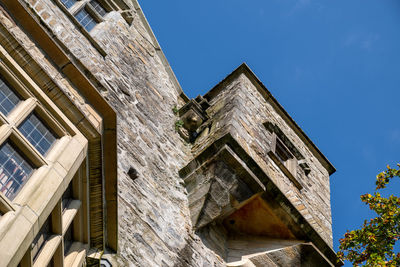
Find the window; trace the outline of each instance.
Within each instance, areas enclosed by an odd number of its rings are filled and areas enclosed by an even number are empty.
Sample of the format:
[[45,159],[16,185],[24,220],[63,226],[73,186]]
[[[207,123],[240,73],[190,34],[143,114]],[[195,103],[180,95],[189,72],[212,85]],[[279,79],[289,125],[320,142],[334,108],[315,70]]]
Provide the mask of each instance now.
[[103,0],[52,0],[69,18],[77,27],[77,28],[100,54],[104,57],[108,54],[106,52],[90,33],[94,29],[96,25],[103,21],[105,16],[110,12],[114,10],[118,12],[130,26],[134,16],[134,11],[125,1]]
[[2,78],[1,76],[0,79],[0,110],[4,115],[8,115],[13,108],[20,102],[20,99],[15,92],[12,91]]
[[74,241],[73,238],[73,224],[71,223],[68,229],[65,233],[64,236],[64,255],[67,255]]
[[75,0],[61,0],[62,3],[68,8],[72,7],[77,1]]
[[19,154],[9,142],[7,142],[1,146],[0,151],[0,190],[4,195],[10,199],[13,199],[24,184],[26,183],[33,171],[33,167]]
[[80,24],[88,31],[92,30],[97,23],[93,17],[83,8],[79,12],[75,14],[75,17]]
[[297,161],[293,155],[280,139],[276,135],[275,154],[281,163],[294,175],[296,174],[296,169]]
[[18,128],[21,132],[36,149],[44,156],[57,139],[55,136],[48,128],[35,114],[36,113],[31,113]]
[[67,209],[69,205],[72,200],[72,184],[71,182],[63,194],[62,198],[61,207],[63,213],[66,209]]
[[61,0],[61,2],[75,18],[79,24],[83,26],[87,31],[91,31],[96,25],[102,21],[102,17],[104,17],[107,13],[106,9],[102,5],[101,3],[95,0],[79,0],[81,1],[73,0]]
[[[7,31],[0,30],[6,42],[2,43],[0,66],[0,213],[0,219],[5,229],[1,234],[0,247],[9,247],[10,253],[2,253],[0,264],[25,267],[32,266],[80,266],[85,263],[85,258],[92,241],[90,234],[91,227],[97,223],[88,220],[92,214],[89,205],[89,165],[102,166],[100,160],[92,162],[87,160],[88,140],[67,117],[78,118],[79,110],[45,74],[41,68],[25,52]],[[88,119],[76,119],[87,129],[93,129]],[[92,130],[92,139],[101,140],[102,134]],[[99,225],[100,232],[98,244],[103,241],[103,224]],[[23,206],[30,207],[27,223],[26,213],[19,209]],[[68,256],[64,255],[64,236],[68,249]],[[98,202],[102,203],[103,190],[99,192]],[[69,6],[77,1],[65,0],[64,3]],[[6,53],[6,49],[12,52],[18,51],[18,55]],[[73,181],[66,191],[66,183],[72,179]],[[102,171],[94,179],[101,179]],[[27,59],[31,59],[29,64],[25,64]],[[21,66],[14,59],[20,60]],[[56,105],[62,106],[63,111]],[[53,207],[51,214],[48,210]],[[81,164],[78,171],[77,164]]]
[[103,17],[106,15],[107,11],[101,6],[99,2],[95,0],[91,0],[90,3],[92,6],[98,13],[100,15]]
[[273,133],[272,138],[272,143],[271,150],[267,153],[272,160],[292,183],[293,183],[300,191],[303,187],[298,180],[297,173],[298,159],[294,155],[291,150],[287,147],[283,140],[278,137],[277,134]]
[[309,174],[308,164],[306,164],[303,156],[293,143],[289,139],[281,130],[277,125],[267,121],[264,125],[271,134],[271,147],[269,152],[268,150],[268,155],[290,181],[300,190],[303,188],[302,184],[300,183],[302,175],[302,170],[305,176]]
[[49,216],[49,217],[45,222],[36,236],[32,243],[31,248],[32,257],[34,262],[35,262],[46,242],[50,237],[53,233],[52,232],[52,227],[51,216]]
[[[27,142],[31,143],[36,150],[44,157],[50,150],[58,138],[53,132],[35,111],[36,110],[46,118],[48,117],[43,109],[31,95],[18,86],[14,87],[5,80],[1,75],[0,78],[0,111],[4,116],[1,121],[7,125],[8,130],[3,140],[8,140],[0,145],[0,191],[8,200],[13,200],[31,176],[35,168],[44,163],[44,159],[37,156],[38,154],[29,146]],[[19,133],[21,133],[26,139],[25,141]],[[12,116],[9,114],[14,110]],[[59,130],[57,126],[54,127]]]

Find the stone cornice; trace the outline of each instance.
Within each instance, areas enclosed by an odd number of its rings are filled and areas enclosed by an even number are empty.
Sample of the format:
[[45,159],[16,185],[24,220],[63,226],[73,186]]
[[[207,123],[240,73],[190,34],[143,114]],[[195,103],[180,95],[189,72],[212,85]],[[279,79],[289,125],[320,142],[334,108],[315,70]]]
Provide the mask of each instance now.
[[[288,199],[285,195],[254,160],[246,152],[236,140],[229,133],[214,142],[201,152],[195,158],[179,171],[180,176],[185,182],[189,195],[189,202],[191,202],[190,198],[196,194],[196,199],[192,199],[193,209],[191,209],[192,222],[196,229],[204,226],[213,220],[218,221],[222,220],[224,216],[231,213],[235,209],[242,206],[240,201],[246,202],[254,196],[259,196],[275,210],[277,215],[286,225],[291,232],[298,238],[311,241],[330,261],[331,263],[336,264],[337,259],[334,251],[324,240],[320,235]],[[213,213],[210,217],[208,213],[200,219],[200,213],[205,213],[204,208],[211,199],[209,195],[213,193],[209,189],[200,188],[207,191],[202,200],[194,189],[197,183],[203,187],[208,181],[198,181],[192,182],[196,179],[204,179],[194,177],[198,171],[207,171],[209,163],[217,160],[222,161],[231,169],[235,171],[235,176],[239,177],[247,185],[243,192],[251,191],[252,195],[247,194],[243,195],[238,188],[236,190],[243,199],[237,199],[238,203],[231,200],[231,207],[219,206],[217,214]],[[218,205],[218,201],[210,204],[213,206]],[[201,207],[198,207],[198,201],[202,201]]]

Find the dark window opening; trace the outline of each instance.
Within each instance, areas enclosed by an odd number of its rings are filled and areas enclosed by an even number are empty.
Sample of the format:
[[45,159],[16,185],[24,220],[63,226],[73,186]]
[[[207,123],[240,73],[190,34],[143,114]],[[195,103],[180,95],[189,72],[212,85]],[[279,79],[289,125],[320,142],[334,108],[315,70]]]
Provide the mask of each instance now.
[[52,234],[51,227],[52,222],[51,219],[51,215],[45,222],[37,235],[33,241],[31,247],[31,251],[33,259],[33,261],[35,261],[49,238],[53,233]]
[[71,182],[65,192],[63,193],[61,205],[62,207],[62,212],[64,212],[67,208],[69,204],[72,200],[73,196],[72,195],[72,182]]
[[276,155],[281,162],[284,163],[289,160],[294,158],[294,157],[282,142],[277,136],[276,141],[276,146],[275,151]]
[[71,224],[66,232],[64,236],[64,255],[68,255],[67,254],[73,243],[73,223],[71,223]]

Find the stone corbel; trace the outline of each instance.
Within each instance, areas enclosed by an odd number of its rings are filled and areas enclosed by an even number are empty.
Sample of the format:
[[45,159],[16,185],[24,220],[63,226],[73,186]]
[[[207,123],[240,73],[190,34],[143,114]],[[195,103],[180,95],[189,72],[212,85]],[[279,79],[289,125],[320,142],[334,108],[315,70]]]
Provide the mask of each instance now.
[[192,142],[195,140],[199,133],[198,129],[204,122],[208,120],[208,117],[205,110],[208,106],[207,101],[201,98],[197,97],[197,98],[191,100],[181,108],[178,112],[180,119],[183,123],[183,127],[187,132],[187,136],[182,136]]
[[209,226],[219,225],[230,233],[237,233],[275,238],[304,240],[311,243],[332,263],[336,263],[337,259],[333,250],[285,195],[260,167],[232,136],[228,133],[212,143],[178,172],[183,180],[188,194],[189,207],[193,229],[197,232],[201,232]]
[[265,187],[257,177],[250,171],[246,165],[232,150],[228,145],[224,145],[217,153],[189,175],[183,178],[189,195],[189,206],[191,213],[192,224],[195,229],[199,229],[214,221],[218,220],[225,217],[244,204],[255,195],[265,191]]

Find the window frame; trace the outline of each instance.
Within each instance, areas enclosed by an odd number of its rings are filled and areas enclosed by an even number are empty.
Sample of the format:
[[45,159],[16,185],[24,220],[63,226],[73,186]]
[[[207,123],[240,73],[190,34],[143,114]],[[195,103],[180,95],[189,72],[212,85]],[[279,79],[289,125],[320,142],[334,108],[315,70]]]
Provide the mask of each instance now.
[[[297,157],[294,154],[285,144],[283,140],[274,132],[272,132],[271,146],[271,150],[268,151],[268,155],[272,160],[292,183],[293,183],[298,190],[304,189],[303,188],[302,184],[298,181],[297,177],[298,161]],[[283,153],[287,155],[287,160],[282,159],[279,154]],[[279,149],[280,151],[276,151]]]
[[[52,149],[56,144],[59,139],[64,135],[56,132],[60,132],[58,131],[53,129],[54,125],[53,127],[49,126],[49,125],[46,120],[51,120],[50,117],[49,117],[45,115],[46,113],[44,112],[40,115],[38,111],[42,108],[34,107],[36,108],[32,111],[21,121],[19,123],[16,127],[19,132],[42,156],[46,157]],[[34,115],[46,129],[55,139],[50,145],[50,147],[43,153],[42,153],[37,149],[35,145],[28,140],[28,137],[25,136],[20,129],[20,128],[31,115]],[[45,119],[43,117],[44,114]]]
[[297,160],[296,158],[290,150],[278,136],[274,133],[274,144],[273,149],[275,154],[281,163],[291,172],[293,176],[296,176],[297,166]]
[[[45,220],[51,219],[50,228],[51,232],[35,255],[32,247],[28,249],[27,253],[33,266],[41,266],[49,264],[52,261],[57,264],[55,266],[63,265],[64,266],[76,266],[76,263],[82,261],[82,254],[78,257],[73,253],[88,248],[89,233],[85,227],[88,222],[88,218],[85,214],[85,208],[88,204],[85,191],[83,180],[86,180],[85,173],[86,164],[83,162],[67,186],[70,188],[70,200],[63,210],[63,199],[60,198],[51,213]],[[66,240],[69,230],[71,230],[71,240]],[[65,248],[68,241],[69,247]]]
[[[28,107],[32,112],[35,108],[42,108],[47,115],[51,118],[64,135],[45,158],[28,146],[24,152],[33,153],[32,157],[38,161],[38,167],[31,177],[12,202],[0,193],[0,241],[8,245],[8,251],[1,254],[3,260],[10,265],[32,266],[31,253],[29,247],[44,221],[55,210],[57,220],[53,221],[57,228],[57,234],[53,236],[46,247],[47,253],[42,253],[41,262],[49,260],[47,256],[52,255],[50,260],[61,266],[63,261],[67,262],[62,252],[62,223],[60,198],[66,184],[70,182],[78,171],[83,175],[80,191],[84,205],[77,211],[80,215],[75,217],[75,221],[79,223],[83,221],[81,229],[85,232],[82,238],[83,242],[78,241],[74,251],[79,253],[79,260],[82,264],[90,246],[91,237],[89,233],[89,197],[89,193],[88,152],[89,148],[88,133],[82,132],[68,116],[77,116],[72,119],[79,119],[82,115],[77,108],[71,106],[71,102],[63,94],[60,88],[54,91],[49,91],[46,85],[39,87],[36,75],[40,76],[36,70],[32,73],[31,69],[25,66],[25,61],[18,63],[14,60],[20,60],[19,55],[15,58],[2,43],[0,47],[0,74],[12,85],[14,90],[20,92],[24,99],[6,116],[0,114],[0,139],[4,142],[9,137],[15,138],[18,144],[23,144],[24,140],[22,134],[15,130],[17,126],[15,123],[10,124],[10,116],[15,120],[23,121],[25,116],[29,114]],[[86,123],[90,122],[83,116],[79,123]],[[69,259],[75,262],[76,255],[72,254]],[[95,127],[82,130],[97,130]],[[47,266],[39,263],[34,265]],[[60,92],[64,97],[59,97]],[[80,170],[82,164],[84,169]]]
[[[0,77],[5,84],[21,99],[7,115],[0,112],[0,146],[8,142],[21,156],[25,160],[34,168],[26,182],[21,187],[15,195],[11,199],[0,193],[0,212],[3,214],[13,210],[12,202],[22,192],[25,187],[29,185],[31,180],[39,168],[50,163],[51,158],[50,156],[53,149],[60,145],[60,140],[65,136],[70,136],[74,134],[71,129],[67,129],[52,116],[50,112],[39,98],[34,94],[32,90],[27,88],[24,83],[17,78],[17,73],[10,69],[4,62],[0,61]],[[50,131],[54,133],[57,138],[48,151],[43,155],[39,152],[29,140],[20,132],[18,128],[25,119],[34,112]]]

